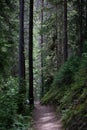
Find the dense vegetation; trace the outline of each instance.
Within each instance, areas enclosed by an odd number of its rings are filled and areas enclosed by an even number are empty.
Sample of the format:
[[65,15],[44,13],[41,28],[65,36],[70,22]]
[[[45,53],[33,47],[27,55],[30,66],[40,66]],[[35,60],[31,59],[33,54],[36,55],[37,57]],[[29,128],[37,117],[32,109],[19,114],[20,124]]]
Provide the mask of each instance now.
[[[45,73],[44,87],[44,91],[45,95],[44,96],[41,100],[42,104],[52,104],[56,105],[57,111],[59,114],[59,110],[60,111],[65,130],[86,130],[87,128],[87,108],[86,110],[87,102],[87,83],[86,85],[87,79],[87,39],[86,35],[87,35],[86,29],[87,29],[86,25],[87,25],[86,21],[87,19],[86,13],[87,7],[86,9],[87,4],[86,1],[67,1],[67,29],[68,35],[67,39],[68,49],[68,57],[66,62],[65,63],[63,59],[65,54],[63,50],[64,46],[64,39],[65,41],[64,34],[65,32],[63,28],[64,25],[63,20],[66,17],[63,17],[64,14],[63,5],[62,1],[50,1],[51,3],[56,9],[57,14],[51,16],[52,19],[48,28],[50,25],[50,29],[54,30],[52,34],[51,35],[54,39],[49,44],[48,49],[46,47],[46,52],[48,50],[48,54],[46,56],[47,60],[45,62],[44,68],[48,70],[49,71],[49,75],[48,77],[48,73]],[[56,27],[58,29],[56,33],[55,31]],[[54,21],[59,23],[56,23],[54,26]],[[56,48],[56,41],[58,45]],[[55,4],[55,2],[57,4],[57,8]],[[56,49],[58,51],[55,53]],[[47,23],[47,21],[44,22]],[[54,66],[54,68],[51,67]],[[57,66],[56,64],[57,61]]]
[[19,2],[16,0],[1,0],[0,3],[0,130],[26,130],[31,127],[32,117],[32,109],[34,104],[34,100],[41,100],[41,104],[53,104],[56,106],[57,114],[61,113],[61,117],[63,122],[63,125],[66,130],[87,130],[87,1],[85,0],[35,0],[33,4],[33,0],[20,0]]
[[47,92],[45,96],[43,97],[42,102],[43,103],[47,104],[48,103],[56,104],[57,108],[57,112],[59,112],[59,110],[62,114],[62,118],[64,125],[64,127],[68,130],[73,130],[71,129],[78,130],[86,130],[87,126],[87,121],[86,123],[87,117],[87,112],[86,108],[87,104],[87,83],[86,85],[87,77],[86,73],[87,69],[87,62],[86,57],[82,57],[81,61],[78,57],[74,57],[70,59],[61,67],[61,68],[54,78],[53,82],[51,86],[51,89]]
[[20,129],[26,130],[31,127],[31,119],[32,121],[31,114],[31,109],[29,113],[29,108],[26,102],[26,95],[24,99],[25,103],[25,109],[24,113],[18,113],[19,95],[19,86],[18,67],[18,50],[19,32],[19,16],[18,18],[19,10],[19,4],[17,0],[1,0],[0,3],[0,130],[22,130]]

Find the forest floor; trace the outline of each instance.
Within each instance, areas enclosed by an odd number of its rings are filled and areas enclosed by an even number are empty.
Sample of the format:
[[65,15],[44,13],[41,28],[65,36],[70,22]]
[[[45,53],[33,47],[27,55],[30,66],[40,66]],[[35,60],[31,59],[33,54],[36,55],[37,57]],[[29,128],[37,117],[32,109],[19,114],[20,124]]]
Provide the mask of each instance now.
[[54,110],[53,106],[46,106],[42,105],[38,102],[35,103],[35,108],[33,114],[34,126],[33,124],[34,130],[62,130],[62,126],[61,119],[60,118],[56,116],[55,109]]

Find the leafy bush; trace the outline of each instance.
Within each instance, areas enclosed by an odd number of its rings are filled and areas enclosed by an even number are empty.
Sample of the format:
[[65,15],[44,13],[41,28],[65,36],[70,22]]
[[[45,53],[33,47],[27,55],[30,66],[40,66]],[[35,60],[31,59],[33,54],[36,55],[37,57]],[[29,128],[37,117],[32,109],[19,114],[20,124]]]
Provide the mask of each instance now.
[[0,91],[1,89],[0,94],[0,129],[4,130],[6,129],[4,128],[9,129],[13,123],[15,114],[16,114],[17,106],[17,94],[18,90],[17,92],[18,86],[17,80],[12,78],[11,76],[7,81],[3,81],[0,87]]
[[[26,116],[20,115],[16,115],[16,117],[15,117],[12,129],[9,130],[28,130],[29,127],[30,129],[31,130],[32,130],[32,125],[31,121],[32,119],[30,115],[29,114]],[[30,122],[29,123],[29,121],[30,121]]]
[[31,115],[31,111],[29,111],[29,105],[28,107],[25,103],[25,113],[22,114],[24,115],[18,115],[17,110],[18,110],[17,106],[18,106],[18,80],[15,78],[10,77],[7,81],[4,81],[2,78],[0,81],[0,130],[28,130],[29,127],[32,130],[31,125],[32,120]]

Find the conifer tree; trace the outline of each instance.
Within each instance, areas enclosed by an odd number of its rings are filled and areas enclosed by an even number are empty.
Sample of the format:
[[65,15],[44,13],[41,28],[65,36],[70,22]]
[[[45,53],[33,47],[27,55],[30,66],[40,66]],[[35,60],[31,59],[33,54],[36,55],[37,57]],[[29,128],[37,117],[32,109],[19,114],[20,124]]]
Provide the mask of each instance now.
[[68,51],[67,38],[67,0],[64,0],[64,61],[66,61],[68,57]]
[[29,12],[30,10],[29,15],[29,99],[30,105],[34,105],[34,101],[33,90],[33,9],[34,1],[32,0],[30,0],[30,5]]
[[20,113],[24,111],[24,105],[23,107],[24,98],[26,90],[25,85],[25,62],[24,47],[24,0],[20,0],[19,3],[20,1],[19,5],[20,3],[20,16],[19,14],[20,18],[19,16],[20,23],[20,27],[19,38],[19,101],[17,102],[19,102],[18,106],[18,110]]
[[[41,95],[43,98],[44,92],[44,82],[43,79],[44,81],[43,76],[43,34],[41,34]],[[41,3],[42,8],[41,11],[41,29],[43,26],[43,12],[44,4],[44,0],[42,0]]]

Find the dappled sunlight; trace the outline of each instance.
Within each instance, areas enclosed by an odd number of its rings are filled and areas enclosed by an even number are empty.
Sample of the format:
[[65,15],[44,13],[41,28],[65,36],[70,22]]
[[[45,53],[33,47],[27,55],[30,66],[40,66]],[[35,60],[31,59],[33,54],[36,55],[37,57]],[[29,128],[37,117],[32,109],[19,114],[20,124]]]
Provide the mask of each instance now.
[[33,114],[34,122],[34,126],[35,130],[61,130],[61,120],[56,118],[55,115],[54,111],[53,110],[52,106],[41,106],[41,105],[37,103],[35,106],[34,115]]

